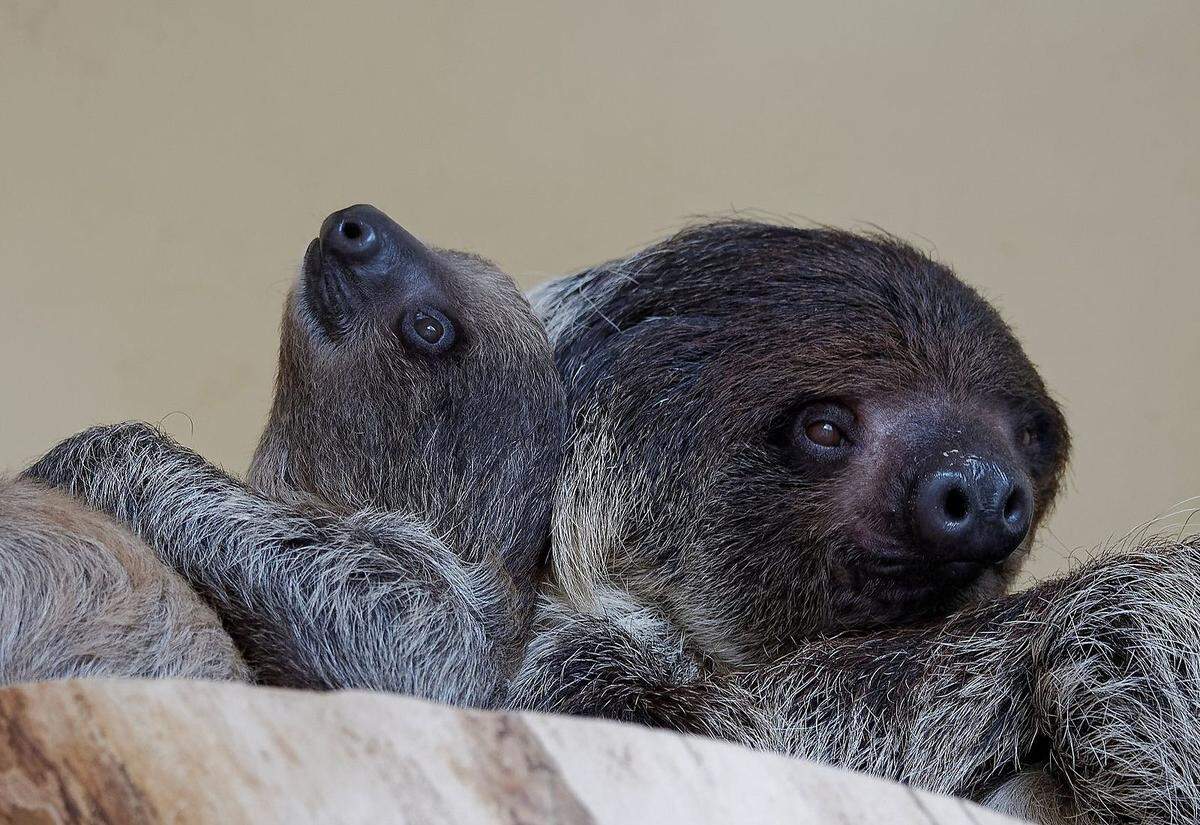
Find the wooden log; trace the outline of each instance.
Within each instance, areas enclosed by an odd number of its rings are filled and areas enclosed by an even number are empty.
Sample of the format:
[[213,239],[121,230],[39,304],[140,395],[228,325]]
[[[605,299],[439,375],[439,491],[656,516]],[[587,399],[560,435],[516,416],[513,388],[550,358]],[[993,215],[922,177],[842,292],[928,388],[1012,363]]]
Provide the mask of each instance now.
[[0,688],[0,821],[33,825],[56,823],[490,823],[888,823],[922,825],[994,825],[1014,821],[961,801],[912,790],[893,783],[800,760],[749,751],[730,744],[595,720],[460,710],[403,697],[359,692],[313,693],[204,682],[74,681]]

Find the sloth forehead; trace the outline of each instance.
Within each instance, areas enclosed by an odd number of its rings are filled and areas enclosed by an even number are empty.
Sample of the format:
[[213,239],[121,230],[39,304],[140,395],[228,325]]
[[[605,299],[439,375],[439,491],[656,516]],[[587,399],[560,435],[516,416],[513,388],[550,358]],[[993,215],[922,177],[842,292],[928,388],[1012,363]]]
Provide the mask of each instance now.
[[616,260],[549,285],[538,292],[539,305],[555,300],[554,316],[565,312],[580,321],[591,315],[615,322],[687,314],[717,317],[774,318],[833,322],[850,317],[936,326],[952,326],[971,321],[1000,322],[991,306],[947,269],[912,247],[886,235],[869,236],[828,229],[805,229],[745,222],[696,226],[623,260]]
[[683,359],[783,380],[801,378],[828,386],[856,384],[862,389],[926,382],[970,393],[981,388],[1016,394],[1041,393],[1040,380],[1013,335],[994,308],[946,268],[910,246],[885,235],[868,236],[828,229],[804,229],[746,222],[696,226],[625,260],[613,262],[544,287],[535,297],[564,371],[635,362],[641,370]]
[[615,269],[632,271],[634,285],[625,295],[631,307],[660,304],[664,310],[701,311],[726,316],[736,313],[784,317],[797,315],[827,322],[849,317],[951,326],[981,314],[991,320],[994,314],[986,303],[949,270],[903,242],[886,236],[868,236],[827,229],[811,230],[745,223],[711,225],[684,232]]

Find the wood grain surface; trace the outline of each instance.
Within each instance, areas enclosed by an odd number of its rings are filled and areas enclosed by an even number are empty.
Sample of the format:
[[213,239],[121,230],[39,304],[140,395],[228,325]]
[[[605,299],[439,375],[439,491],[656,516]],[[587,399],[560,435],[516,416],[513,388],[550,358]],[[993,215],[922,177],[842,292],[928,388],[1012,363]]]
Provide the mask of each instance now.
[[595,720],[460,710],[403,697],[356,692],[318,694],[206,682],[74,681],[0,688],[0,821],[44,825],[51,823],[528,823],[887,823],[923,825],[990,825],[1014,821],[972,805],[822,765],[749,751],[729,744]]

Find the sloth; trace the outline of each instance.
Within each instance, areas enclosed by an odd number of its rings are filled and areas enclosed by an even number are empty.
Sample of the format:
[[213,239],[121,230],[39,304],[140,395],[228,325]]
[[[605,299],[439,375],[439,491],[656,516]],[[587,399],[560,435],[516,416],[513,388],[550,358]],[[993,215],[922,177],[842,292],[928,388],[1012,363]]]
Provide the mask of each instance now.
[[1200,746],[1194,744],[1200,680],[1200,542],[1157,542],[1002,599],[1056,495],[1070,445],[1064,418],[1012,333],[993,308],[945,267],[891,237],[736,222],[695,227],[633,256],[549,284],[535,297],[566,383],[572,434],[554,516],[552,568],[530,650],[509,695],[510,707],[606,717],[714,736],[858,769],[1051,821],[1194,821],[1200,812]]
[[[328,221],[289,304],[276,404],[247,488],[143,425],[98,428],[62,443],[30,473],[131,525],[216,608],[261,681],[312,687],[372,687],[469,704],[601,716],[720,737],[855,768],[1042,816],[1182,820],[1194,813],[1200,754],[1169,736],[1196,719],[1198,546],[1166,543],[1103,562],[1016,596],[1003,596],[1053,501],[1068,453],[1067,427],[1041,380],[996,312],[948,270],[893,239],[747,223],[695,227],[640,254],[552,284],[536,300],[550,338],[504,328],[524,305],[505,281],[507,316],[478,314],[424,286],[361,310],[357,273],[486,265],[423,248],[372,210]],[[478,344],[461,354],[453,382],[438,370],[462,340]],[[548,537],[552,566],[547,582],[536,584]],[[559,470],[563,421],[571,427],[565,463]]]
[[754,223],[721,223],[692,229],[632,257],[547,285],[535,298],[568,390],[573,437],[555,518],[571,532],[554,536],[556,580],[575,603],[586,607],[606,582],[628,595],[632,606],[652,605],[709,655],[729,664],[758,664],[814,635],[923,621],[1002,592],[1027,557],[1037,526],[1052,507],[1069,451],[1068,427],[1039,375],[996,310],[944,267],[897,241],[828,230],[804,230]]
[[0,683],[99,676],[124,677],[199,678],[237,680],[249,678],[246,666],[217,616],[174,571],[160,563],[153,550],[122,525],[63,494],[26,480],[0,481],[0,637]]
[[55,484],[129,525],[216,610],[259,683],[310,688],[357,687],[391,690],[471,705],[492,705],[519,663],[545,558],[553,491],[564,440],[564,395],[543,329],[511,279],[479,257],[427,247],[376,208],[360,205],[331,214],[308,249],[285,310],[274,404],[245,485],[147,425],[135,423],[95,428],[63,443],[27,472],[29,478]]

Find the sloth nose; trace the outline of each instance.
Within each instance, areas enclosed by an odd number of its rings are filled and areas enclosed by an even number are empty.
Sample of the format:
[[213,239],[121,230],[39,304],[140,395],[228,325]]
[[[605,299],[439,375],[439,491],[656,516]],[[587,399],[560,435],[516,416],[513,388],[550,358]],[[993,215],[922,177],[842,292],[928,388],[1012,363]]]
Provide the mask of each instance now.
[[371,205],[359,204],[330,214],[322,224],[319,236],[322,249],[335,256],[351,274],[368,281],[381,281],[398,274],[415,275],[427,273],[431,267],[432,253],[417,239],[380,210]]
[[320,238],[324,248],[347,260],[369,260],[380,250],[380,234],[376,229],[375,224],[384,222],[379,219],[387,217],[376,209],[366,205],[357,205],[334,213],[327,217],[321,226]]
[[967,561],[982,564],[995,564],[1007,558],[1026,538],[1031,524],[1033,504],[1030,485],[1024,475],[996,461],[970,456],[964,458],[952,453],[921,477],[913,489],[910,500],[910,512],[914,530],[932,553],[945,562]]

